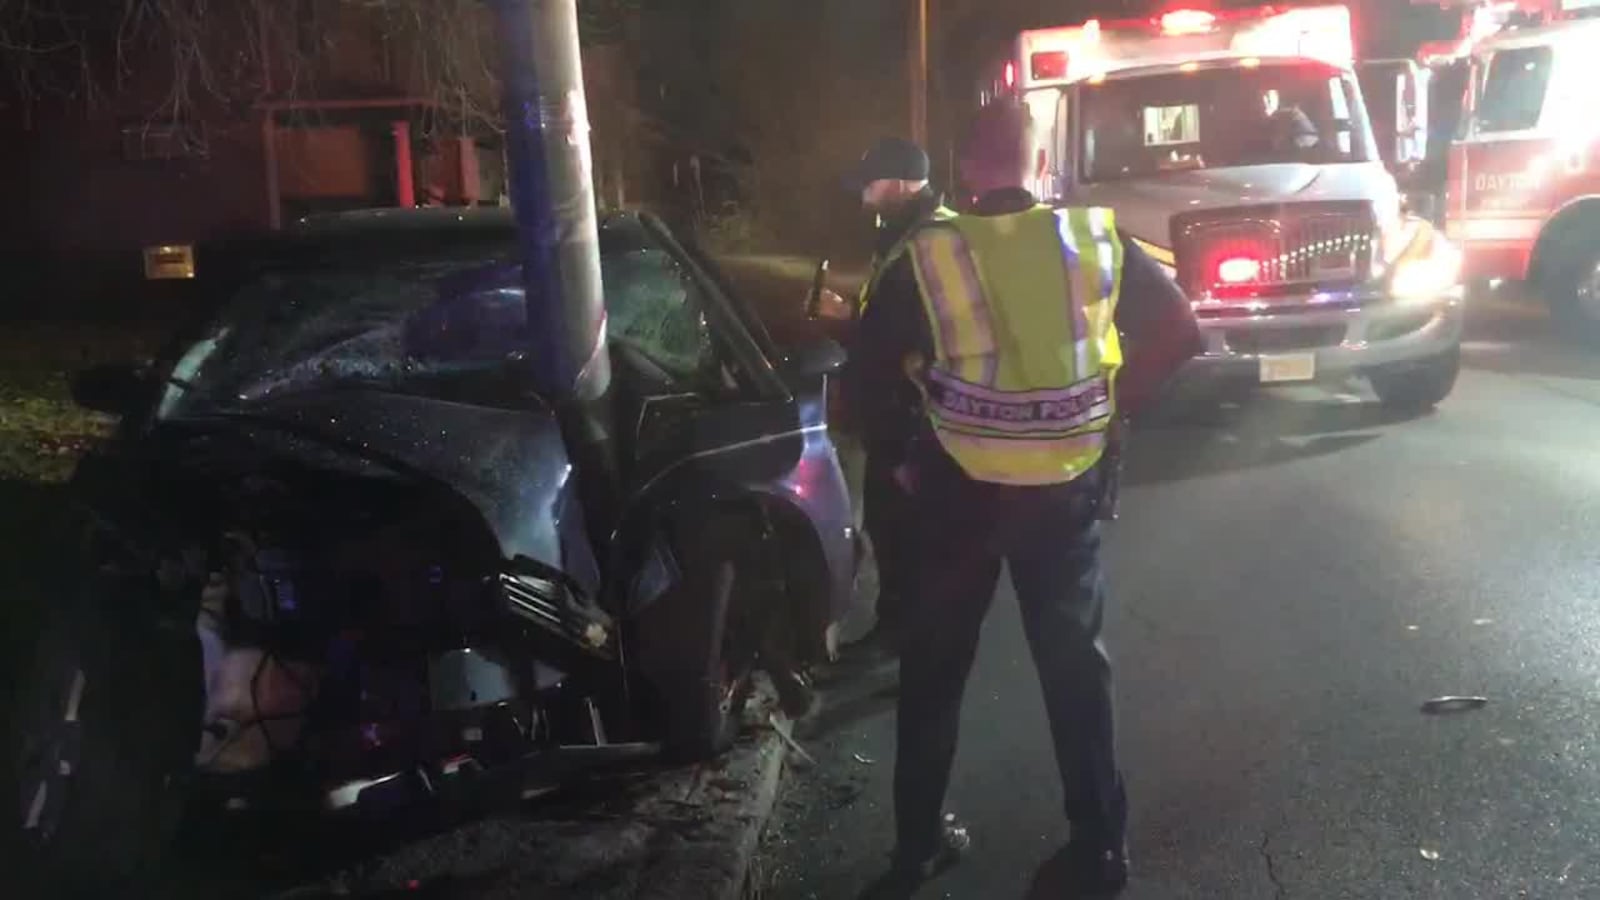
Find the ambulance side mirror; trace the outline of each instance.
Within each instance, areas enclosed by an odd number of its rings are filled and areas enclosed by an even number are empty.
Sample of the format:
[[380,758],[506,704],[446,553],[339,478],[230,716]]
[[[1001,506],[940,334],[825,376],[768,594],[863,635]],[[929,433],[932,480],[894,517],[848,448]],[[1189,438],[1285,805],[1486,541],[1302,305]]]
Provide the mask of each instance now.
[[1429,130],[1428,96],[1431,89],[1429,69],[1413,65],[1400,75],[1398,87],[1400,92],[1398,100],[1401,127],[1398,136],[1395,158],[1400,165],[1414,165],[1422,162],[1427,154]]

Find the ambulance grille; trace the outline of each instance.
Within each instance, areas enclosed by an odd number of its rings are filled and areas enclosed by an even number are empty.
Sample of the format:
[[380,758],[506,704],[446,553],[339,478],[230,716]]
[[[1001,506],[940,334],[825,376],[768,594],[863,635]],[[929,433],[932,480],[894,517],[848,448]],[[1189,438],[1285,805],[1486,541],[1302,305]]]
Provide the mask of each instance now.
[[[1275,294],[1303,293],[1306,287],[1347,287],[1371,277],[1377,227],[1369,205],[1362,203],[1305,203],[1206,211],[1174,217],[1173,234],[1179,281],[1193,299],[1270,298]],[[1239,260],[1249,260],[1242,268]]]

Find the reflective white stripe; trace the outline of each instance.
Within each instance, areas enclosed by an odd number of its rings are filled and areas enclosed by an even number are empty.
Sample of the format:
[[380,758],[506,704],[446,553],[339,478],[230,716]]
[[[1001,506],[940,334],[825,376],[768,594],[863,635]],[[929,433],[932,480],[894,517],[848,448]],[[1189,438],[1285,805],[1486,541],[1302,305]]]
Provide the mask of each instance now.
[[[1109,211],[1095,206],[1088,211],[1090,229],[1095,241],[1096,252],[1101,270],[1101,287],[1100,296],[1094,299],[1096,303],[1108,301],[1112,294],[1115,283],[1115,273],[1114,251],[1109,225]],[[1084,338],[1075,346],[1079,374],[1089,371],[1089,337],[1086,330]],[[1090,321],[1090,331],[1096,323]]]
[[1498,217],[1494,218],[1469,218],[1448,222],[1447,235],[1453,239],[1465,241],[1501,241],[1532,240],[1537,238],[1543,223],[1542,218],[1516,217]]
[[970,349],[976,352],[981,362],[980,380],[983,385],[994,386],[998,377],[1000,351],[988,302],[986,289],[982,283],[977,264],[966,241],[957,234],[954,251],[957,269],[960,273],[970,308],[969,320],[977,346]]
[[1111,411],[1111,385],[1104,376],[1095,376],[1064,389],[1020,391],[998,391],[960,381],[935,369],[929,376],[929,412],[949,430],[966,433],[985,433],[991,436],[1015,435],[1018,440],[1058,438],[1067,435],[1109,415]]
[[[998,375],[999,351],[985,292],[971,250],[958,231],[952,228],[928,229],[916,239],[917,250],[913,258],[936,314],[941,354],[966,377],[976,378],[986,385],[993,385]],[[954,267],[959,284],[948,284],[941,269],[940,254],[949,253],[949,264]],[[967,372],[974,360],[980,363],[981,371],[974,375]]]
[[1072,209],[1056,210],[1058,236],[1061,241],[1067,268],[1068,295],[1074,343],[1074,371],[1081,376],[1088,371],[1088,340],[1090,328],[1087,316],[1088,300],[1079,297],[1083,284],[1077,237],[1071,221]]

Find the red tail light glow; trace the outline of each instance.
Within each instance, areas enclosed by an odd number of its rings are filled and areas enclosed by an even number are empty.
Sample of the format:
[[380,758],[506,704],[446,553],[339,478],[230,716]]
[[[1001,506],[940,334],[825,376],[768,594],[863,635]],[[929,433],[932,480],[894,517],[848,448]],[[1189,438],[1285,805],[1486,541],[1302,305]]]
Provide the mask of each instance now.
[[1169,35],[1199,34],[1211,31],[1215,27],[1216,16],[1208,11],[1193,9],[1180,9],[1163,14],[1159,20],[1162,33]]
[[1066,77],[1068,69],[1068,54],[1064,51],[1034,52],[1030,58],[1031,77],[1035,80],[1057,79]]
[[1262,266],[1260,260],[1250,257],[1232,257],[1222,260],[1218,265],[1216,275],[1217,282],[1227,285],[1241,284],[1257,281],[1260,277]]

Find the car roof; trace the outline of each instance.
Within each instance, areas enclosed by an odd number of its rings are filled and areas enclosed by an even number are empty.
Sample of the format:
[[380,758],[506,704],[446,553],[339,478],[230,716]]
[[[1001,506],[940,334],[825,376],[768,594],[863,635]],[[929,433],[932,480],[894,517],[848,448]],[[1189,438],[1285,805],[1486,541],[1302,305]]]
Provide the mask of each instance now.
[[[414,249],[453,246],[504,245],[516,239],[516,222],[512,209],[499,207],[447,207],[395,208],[363,209],[305,216],[287,223],[280,231],[233,236],[205,244],[202,250],[211,260],[226,259],[244,263],[275,258],[290,259],[350,252],[378,258],[402,255]],[[611,212],[600,216],[602,250],[625,250],[642,245],[644,226],[637,212]]]
[[[503,231],[508,233],[515,230],[516,221],[511,207],[411,207],[370,208],[310,215],[297,219],[284,229],[285,233],[298,237],[330,237],[394,234],[404,235],[422,232],[462,233]],[[600,226],[608,228],[638,226],[638,214],[630,211],[612,211],[600,215]]]
[[477,229],[510,231],[516,226],[511,208],[493,207],[429,207],[413,208],[395,207],[352,210],[305,216],[291,222],[283,231],[296,236],[328,237],[382,233],[444,230],[465,231]]

